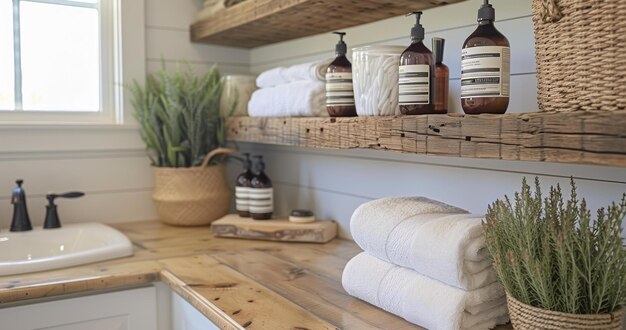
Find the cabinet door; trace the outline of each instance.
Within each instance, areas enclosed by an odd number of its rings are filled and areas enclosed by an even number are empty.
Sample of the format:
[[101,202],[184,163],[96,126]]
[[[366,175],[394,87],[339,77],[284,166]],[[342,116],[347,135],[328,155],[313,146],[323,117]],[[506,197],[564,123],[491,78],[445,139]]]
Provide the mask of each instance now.
[[173,330],[219,330],[219,327],[217,326],[209,320],[194,307],[176,293],[172,293],[172,316]]
[[156,291],[154,287],[146,287],[137,289],[86,296],[5,308],[0,309],[0,328],[15,330],[33,330],[37,329],[58,330],[157,330],[156,304]]

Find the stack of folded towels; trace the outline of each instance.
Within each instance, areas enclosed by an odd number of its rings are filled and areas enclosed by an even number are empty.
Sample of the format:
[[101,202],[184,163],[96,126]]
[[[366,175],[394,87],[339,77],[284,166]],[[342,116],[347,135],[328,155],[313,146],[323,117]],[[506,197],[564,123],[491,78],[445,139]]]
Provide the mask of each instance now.
[[325,105],[326,100],[324,79],[327,68],[331,60],[324,60],[296,65],[289,67],[279,67],[261,73],[257,78],[257,85],[259,89],[254,92],[248,104],[248,112],[251,117],[314,116],[327,116]]
[[342,278],[343,287],[351,295],[428,329],[489,329],[509,321],[504,290],[496,280],[496,276],[491,264],[482,229],[483,216],[471,215],[466,211],[446,204],[419,197],[382,198],[363,204],[353,214],[350,225],[354,240],[365,251],[350,260],[344,270]]

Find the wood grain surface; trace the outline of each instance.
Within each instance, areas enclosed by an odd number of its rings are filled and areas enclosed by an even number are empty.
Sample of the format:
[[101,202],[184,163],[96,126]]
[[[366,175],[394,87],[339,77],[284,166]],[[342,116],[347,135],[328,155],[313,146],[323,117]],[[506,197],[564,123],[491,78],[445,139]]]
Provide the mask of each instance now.
[[233,141],[320,148],[343,149],[359,148],[396,151],[406,153],[474,158],[604,165],[626,168],[626,111],[603,111],[598,112],[546,113],[533,113],[494,115],[436,115],[338,118],[269,118],[233,117],[228,124],[227,139]]
[[275,219],[258,221],[250,218],[243,218],[236,214],[229,214],[211,224],[211,230],[216,236],[223,237],[264,240],[291,242],[300,242],[325,243],[331,240],[337,236],[337,222],[326,220],[325,221],[319,220],[309,223],[293,223],[286,219]]
[[[185,228],[168,226],[155,221],[114,225],[130,238],[134,245],[134,256],[65,269],[20,275],[0,277],[0,309],[3,304],[39,298],[58,297],[72,293],[87,293],[101,290],[127,288],[161,280],[222,329],[423,329],[400,318],[348,295],[341,286],[341,274],[347,261],[362,251],[351,241],[335,239],[325,244],[226,239],[214,237],[208,227]],[[511,329],[508,325],[499,329]]]
[[368,23],[405,14],[413,11],[422,10],[451,3],[459,2],[464,0],[372,0],[364,1],[342,0],[248,0],[237,5],[218,12],[212,16],[191,25],[191,41],[238,47],[251,48],[278,42]]

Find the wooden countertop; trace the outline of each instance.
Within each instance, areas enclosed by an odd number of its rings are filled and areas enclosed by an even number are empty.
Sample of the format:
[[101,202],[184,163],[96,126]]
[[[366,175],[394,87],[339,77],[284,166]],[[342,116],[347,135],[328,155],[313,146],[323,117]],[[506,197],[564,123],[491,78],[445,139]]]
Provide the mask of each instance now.
[[396,329],[422,329],[402,319],[348,295],[341,286],[341,274],[346,261],[362,251],[352,242],[338,238],[326,244],[288,243],[216,238],[212,236],[208,227],[184,228],[167,226],[155,221],[113,225],[128,236],[134,244],[134,256],[82,266],[29,274],[0,277],[0,303],[109,289],[127,288],[157,281],[163,281],[212,321],[224,329],[369,329],[373,328]]

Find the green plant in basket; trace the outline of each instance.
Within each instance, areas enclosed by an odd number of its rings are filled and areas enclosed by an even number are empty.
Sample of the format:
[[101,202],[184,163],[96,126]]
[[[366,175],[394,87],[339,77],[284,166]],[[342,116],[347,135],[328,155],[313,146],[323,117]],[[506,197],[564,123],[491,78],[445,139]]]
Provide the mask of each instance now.
[[533,191],[524,178],[521,192],[516,193],[514,199],[498,200],[489,206],[484,227],[488,249],[491,253],[495,270],[500,281],[509,295],[524,304],[552,311],[574,314],[601,314],[615,312],[625,303],[626,291],[626,253],[621,235],[623,218],[626,214],[626,193],[620,203],[599,209],[593,219],[584,199],[579,200],[573,178],[571,182],[572,189],[569,199],[565,200],[560,187],[551,187],[548,198],[543,199],[538,178]]
[[[132,103],[135,109],[135,117],[141,126],[141,136],[146,145],[150,157],[154,166],[161,167],[187,167],[199,165],[207,153],[225,144],[225,118],[220,117],[220,98],[222,93],[223,85],[218,69],[215,65],[204,75],[195,75],[188,65],[182,71],[178,65],[174,73],[168,73],[163,66],[157,73],[147,75],[144,88],[136,80],[129,88],[132,98]],[[231,108],[231,113],[237,105],[233,104]]]

